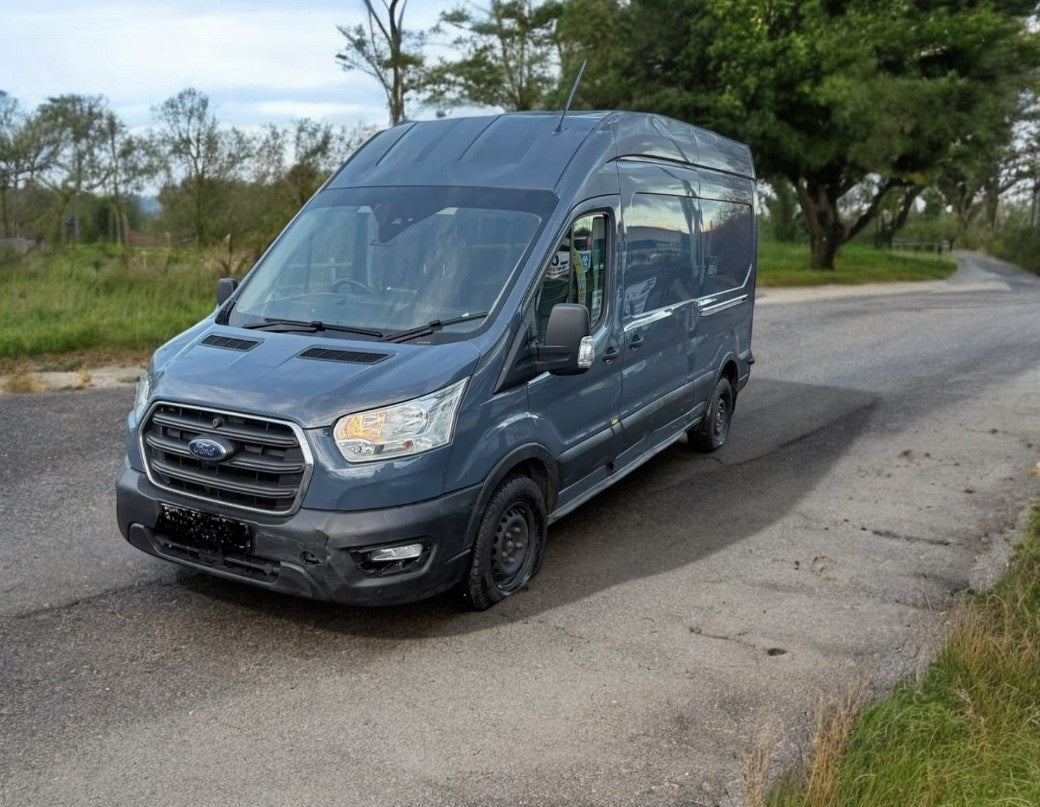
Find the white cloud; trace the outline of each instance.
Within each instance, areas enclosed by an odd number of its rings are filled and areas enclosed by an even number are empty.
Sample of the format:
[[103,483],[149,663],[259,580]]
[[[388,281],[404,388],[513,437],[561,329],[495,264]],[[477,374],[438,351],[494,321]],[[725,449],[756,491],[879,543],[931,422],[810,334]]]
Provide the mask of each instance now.
[[[386,123],[384,95],[375,81],[358,73],[344,73],[333,59],[343,40],[334,26],[355,24],[361,20],[360,3],[340,0],[306,0],[295,3],[236,0],[177,0],[173,2],[100,0],[88,4],[71,0],[16,0],[14,7],[4,8],[0,39],[0,87],[31,108],[50,96],[65,93],[104,94],[127,123],[136,127],[151,121],[150,108],[189,85],[211,96],[221,120],[243,126],[286,122],[293,117],[310,116],[350,125],[357,122]],[[444,4],[426,0],[412,0],[405,22],[415,29],[432,25]]]

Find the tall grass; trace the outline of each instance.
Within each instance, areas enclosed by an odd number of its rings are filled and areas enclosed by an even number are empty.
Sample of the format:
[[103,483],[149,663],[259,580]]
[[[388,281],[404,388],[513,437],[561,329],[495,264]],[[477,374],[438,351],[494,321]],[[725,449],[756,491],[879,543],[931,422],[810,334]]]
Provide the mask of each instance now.
[[1004,577],[994,588],[967,601],[956,611],[945,647],[920,682],[906,682],[885,699],[865,709],[851,722],[854,709],[846,709],[842,721],[851,723],[851,732],[819,731],[806,774],[782,781],[768,802],[775,807],[840,807],[860,805],[1040,805],[1040,510],[1032,511],[1029,527]]
[[87,246],[33,253],[15,262],[0,265],[0,358],[6,358],[79,351],[98,347],[149,351],[207,314],[214,307],[216,278],[220,276],[219,264],[200,252],[159,249],[141,249],[125,252],[117,247]]

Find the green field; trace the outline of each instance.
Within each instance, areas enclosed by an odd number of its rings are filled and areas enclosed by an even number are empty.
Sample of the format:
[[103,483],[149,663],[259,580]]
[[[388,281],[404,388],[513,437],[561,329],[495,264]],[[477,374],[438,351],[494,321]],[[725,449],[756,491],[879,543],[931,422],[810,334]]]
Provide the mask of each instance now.
[[214,307],[216,279],[222,274],[216,261],[210,261],[205,254],[194,250],[138,249],[125,253],[117,248],[87,246],[33,253],[14,263],[0,264],[0,361],[10,365],[10,360],[26,357],[84,352],[104,355],[126,353],[143,355],[204,316]]
[[781,243],[762,238],[759,243],[758,286],[769,287],[815,286],[826,284],[857,284],[881,282],[937,280],[950,276],[956,268],[952,256],[923,253],[880,250],[865,244],[853,242],[843,246],[837,257],[834,271],[809,270],[809,252],[807,244]]
[[807,776],[780,785],[768,803],[774,807],[854,807],[858,805],[1040,805],[1040,508],[1034,508],[1027,531],[1005,576],[992,590],[971,598],[955,614],[946,645],[920,682],[906,682],[891,695],[861,712],[851,725],[851,732],[821,731]]
[[[165,340],[205,316],[214,306],[216,279],[225,273],[220,264],[221,250],[142,248],[126,251],[105,244],[35,251],[24,258],[0,264],[0,371],[30,364],[64,368],[86,366],[125,357],[136,363]],[[760,245],[759,285],[786,286],[946,278],[953,270],[953,261],[912,254],[889,253],[855,244],[846,245],[839,256],[837,270],[830,272],[808,270],[808,246],[763,241]]]

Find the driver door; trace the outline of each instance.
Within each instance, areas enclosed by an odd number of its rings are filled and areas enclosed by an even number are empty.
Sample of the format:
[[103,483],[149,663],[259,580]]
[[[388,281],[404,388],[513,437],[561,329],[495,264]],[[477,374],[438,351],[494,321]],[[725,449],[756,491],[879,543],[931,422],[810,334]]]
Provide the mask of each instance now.
[[597,357],[585,373],[570,376],[542,373],[528,382],[528,407],[550,433],[560,472],[560,506],[610,473],[615,451],[614,427],[617,422],[621,395],[620,327],[618,317],[613,315],[614,271],[617,237],[617,199],[600,199],[574,215],[543,273],[534,302],[539,341],[543,342],[550,312],[556,303],[581,303],[589,309],[591,329]]

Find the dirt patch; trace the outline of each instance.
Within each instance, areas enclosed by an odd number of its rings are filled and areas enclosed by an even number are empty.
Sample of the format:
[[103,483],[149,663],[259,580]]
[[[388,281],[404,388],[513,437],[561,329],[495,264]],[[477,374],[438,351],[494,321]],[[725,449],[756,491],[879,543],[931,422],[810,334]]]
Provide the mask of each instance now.
[[71,391],[98,388],[133,387],[144,370],[142,365],[114,365],[85,369],[57,370],[19,370],[0,375],[0,394],[23,394],[56,391]]

